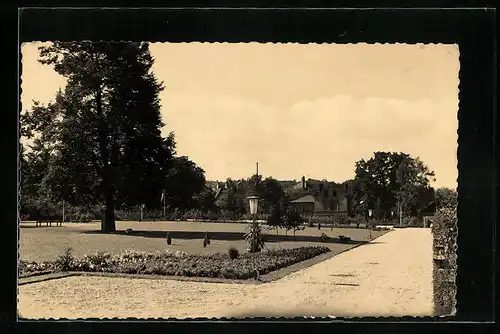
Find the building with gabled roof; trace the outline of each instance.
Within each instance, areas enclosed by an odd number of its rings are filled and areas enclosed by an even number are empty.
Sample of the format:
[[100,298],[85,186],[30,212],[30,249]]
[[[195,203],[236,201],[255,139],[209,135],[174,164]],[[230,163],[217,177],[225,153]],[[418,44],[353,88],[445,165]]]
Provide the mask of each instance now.
[[307,191],[309,194],[294,200],[290,203],[294,210],[300,213],[313,213],[317,214],[340,213],[344,213],[347,215],[350,209],[350,201],[345,188],[338,184],[324,180],[305,179],[305,177],[302,177],[300,182],[293,186],[296,189],[301,189]]

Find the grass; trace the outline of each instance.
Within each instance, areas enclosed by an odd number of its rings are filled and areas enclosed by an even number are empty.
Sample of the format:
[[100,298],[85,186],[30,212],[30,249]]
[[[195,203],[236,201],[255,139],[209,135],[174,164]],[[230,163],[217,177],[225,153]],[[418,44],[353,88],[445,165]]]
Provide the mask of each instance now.
[[[72,248],[74,257],[82,257],[83,255],[100,251],[115,254],[127,251],[133,251],[154,252],[166,250],[185,252],[189,254],[206,254],[227,253],[229,247],[235,247],[241,254],[246,253],[247,245],[244,240],[247,224],[236,224],[188,222],[117,222],[117,232],[113,234],[100,234],[100,223],[93,222],[84,224],[68,223],[61,227],[34,227],[34,224],[22,224],[20,231],[20,260],[30,262],[52,261],[64,253],[65,249]],[[335,255],[369,240],[369,231],[364,229],[348,228],[323,228],[319,230],[315,227],[296,232],[296,238],[290,231],[286,237],[283,230],[277,236],[275,231],[269,231],[264,225],[266,248],[270,250],[288,249],[311,246],[327,246]],[[337,237],[340,235],[351,237],[351,242],[342,244]],[[205,249],[203,246],[204,233],[207,232],[211,242]],[[375,238],[387,232],[385,231],[372,231],[372,237]],[[319,239],[323,232],[332,238],[324,242]],[[167,246],[166,235],[169,231],[172,237],[172,244]],[[128,234],[126,229],[133,229]]]

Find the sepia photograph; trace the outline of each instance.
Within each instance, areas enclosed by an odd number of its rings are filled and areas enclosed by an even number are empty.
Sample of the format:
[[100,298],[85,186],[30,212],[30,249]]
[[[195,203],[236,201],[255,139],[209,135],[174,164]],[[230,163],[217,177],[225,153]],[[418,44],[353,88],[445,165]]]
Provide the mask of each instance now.
[[434,317],[452,315],[456,313],[457,237],[457,167],[460,52],[457,44],[212,43],[49,41],[21,44],[18,266],[18,315],[20,319],[149,319],[291,317]]

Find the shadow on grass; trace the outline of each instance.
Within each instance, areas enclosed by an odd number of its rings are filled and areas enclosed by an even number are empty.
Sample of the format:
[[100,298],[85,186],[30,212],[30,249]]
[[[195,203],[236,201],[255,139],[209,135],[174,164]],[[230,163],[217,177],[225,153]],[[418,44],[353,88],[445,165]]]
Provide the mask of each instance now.
[[[334,243],[356,245],[362,244],[368,242],[368,240],[363,240],[359,241],[357,240],[341,241],[337,238],[332,238],[322,241],[319,236],[289,235],[283,235],[265,234],[264,236],[265,242],[282,242],[286,241],[293,242],[312,242],[328,244],[329,243]],[[162,238],[166,240],[166,231],[154,231],[148,230],[144,231],[138,230],[133,230],[131,231],[117,231],[113,234],[131,237]],[[245,233],[239,232],[209,232],[208,236],[210,240],[236,241],[240,240],[244,240]],[[205,236],[205,232],[195,231],[171,231],[170,234],[173,239],[203,239]],[[80,232],[86,234],[102,234],[102,232],[98,230],[94,230],[92,231],[86,231]]]

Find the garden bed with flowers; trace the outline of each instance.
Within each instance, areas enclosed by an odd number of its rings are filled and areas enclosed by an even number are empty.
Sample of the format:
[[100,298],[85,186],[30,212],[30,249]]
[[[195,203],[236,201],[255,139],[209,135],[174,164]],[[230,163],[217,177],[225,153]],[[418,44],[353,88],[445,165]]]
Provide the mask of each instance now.
[[289,249],[267,250],[257,253],[244,253],[235,257],[228,254],[222,253],[207,255],[192,255],[178,251],[164,251],[152,253],[144,252],[134,252],[128,251],[115,255],[103,252],[87,255],[77,259],[73,257],[69,249],[55,261],[41,262],[21,262],[19,266],[19,274],[21,278],[37,275],[58,272],[97,272],[131,274],[143,274],[192,277],[204,277],[230,279],[248,279],[274,271],[331,251],[328,247],[318,246],[320,247],[305,247]]

